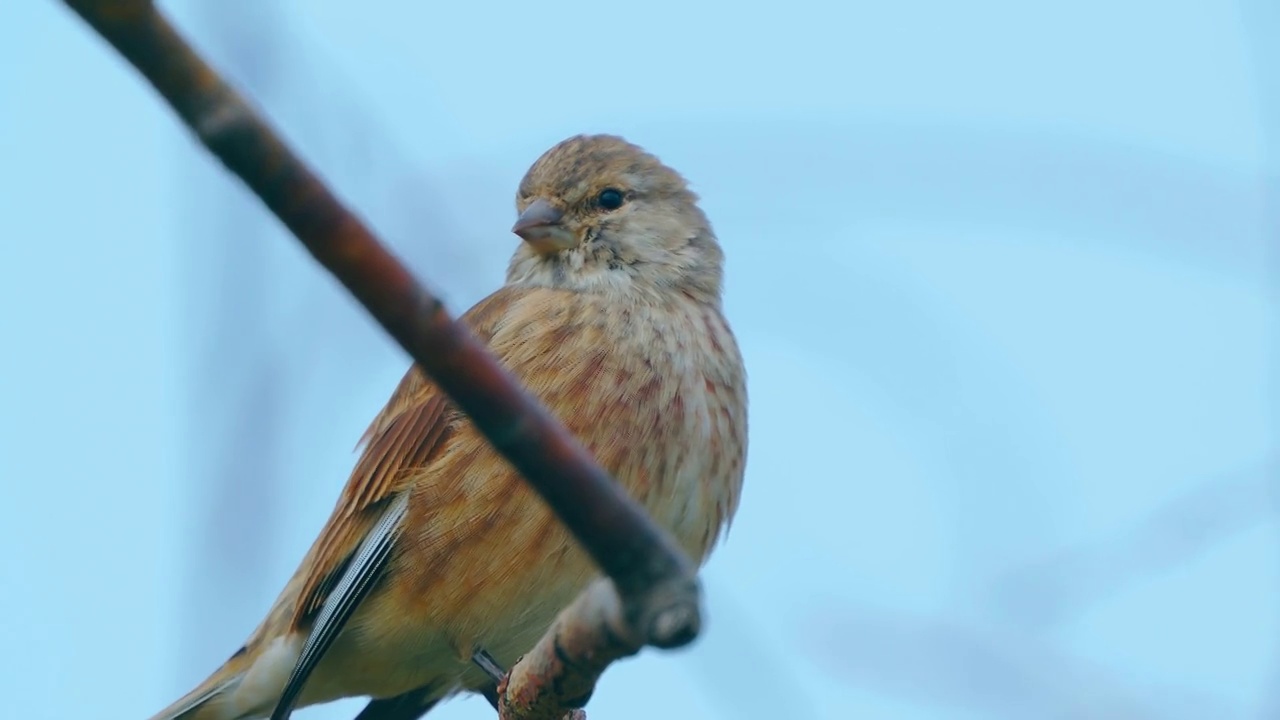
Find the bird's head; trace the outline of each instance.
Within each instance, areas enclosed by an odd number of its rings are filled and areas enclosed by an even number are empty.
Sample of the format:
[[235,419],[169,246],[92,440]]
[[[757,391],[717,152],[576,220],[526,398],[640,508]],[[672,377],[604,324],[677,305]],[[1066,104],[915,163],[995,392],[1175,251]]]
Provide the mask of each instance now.
[[683,177],[640,148],[612,135],[581,135],[564,140],[543,154],[526,173],[517,192],[516,205],[519,216],[512,230],[524,241],[513,257],[508,275],[509,281],[526,282],[584,291],[639,291],[643,294],[682,292],[701,300],[719,302],[724,257],[712,230]]

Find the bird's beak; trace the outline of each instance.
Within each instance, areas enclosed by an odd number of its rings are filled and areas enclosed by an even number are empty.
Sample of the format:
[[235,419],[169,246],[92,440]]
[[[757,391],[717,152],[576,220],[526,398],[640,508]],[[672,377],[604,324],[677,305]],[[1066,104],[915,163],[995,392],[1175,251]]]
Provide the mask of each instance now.
[[543,199],[537,199],[525,209],[512,228],[512,232],[518,235],[536,251],[545,254],[571,248],[577,245],[577,237],[561,224],[564,213]]

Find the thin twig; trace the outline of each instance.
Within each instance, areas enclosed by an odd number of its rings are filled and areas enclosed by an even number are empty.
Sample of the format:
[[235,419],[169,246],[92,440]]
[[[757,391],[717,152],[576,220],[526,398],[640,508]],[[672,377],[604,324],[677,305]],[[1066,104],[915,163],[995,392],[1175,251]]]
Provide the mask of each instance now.
[[563,611],[533,649],[524,656],[498,686],[499,720],[585,720],[585,715],[578,709],[586,704],[604,670],[614,661],[636,654],[644,644],[632,635],[624,620],[619,597],[608,582],[601,580],[594,583]]
[[672,648],[692,641],[700,627],[699,589],[694,567],[668,534],[654,524],[549,412],[515,381],[468,331],[449,316],[440,300],[415,280],[262,119],[177,33],[149,0],[63,0],[146,77],[208,149],[236,174],[350,292],[448,395],[501,454],[506,457],[544,499],[615,584],[621,598],[622,619],[641,644]]

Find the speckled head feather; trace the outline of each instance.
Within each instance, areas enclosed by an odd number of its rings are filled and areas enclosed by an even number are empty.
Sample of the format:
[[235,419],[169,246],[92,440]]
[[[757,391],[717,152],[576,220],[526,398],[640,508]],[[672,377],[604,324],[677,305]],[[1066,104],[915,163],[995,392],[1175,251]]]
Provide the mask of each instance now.
[[712,229],[684,178],[651,154],[619,137],[611,135],[578,135],[562,141],[543,154],[531,167],[518,187],[516,209],[524,217],[529,212],[554,213],[556,231],[564,241],[547,249],[522,242],[511,261],[508,281],[585,291],[606,292],[653,300],[677,291],[706,302],[718,303],[721,292],[723,255]]
[[517,195],[517,208],[521,210],[532,198],[554,194],[568,201],[588,201],[610,183],[618,183],[636,194],[677,198],[696,203],[697,196],[689,190],[683,177],[650,153],[618,136],[601,134],[597,135],[578,135],[562,141],[545,152],[530,168],[520,183]]

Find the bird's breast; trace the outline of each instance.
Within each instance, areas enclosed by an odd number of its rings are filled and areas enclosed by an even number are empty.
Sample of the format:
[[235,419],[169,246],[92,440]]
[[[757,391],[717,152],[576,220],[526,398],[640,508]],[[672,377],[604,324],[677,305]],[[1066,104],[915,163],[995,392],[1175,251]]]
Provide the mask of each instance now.
[[[745,444],[745,380],[736,344],[719,310],[689,301],[666,306],[612,309],[606,313],[614,318],[604,331],[613,333],[604,366],[609,369],[592,380],[597,399],[589,405],[600,410],[568,422],[607,468],[676,537],[697,562],[703,559],[736,506],[741,485]],[[610,417],[609,423],[597,423],[593,417]]]

